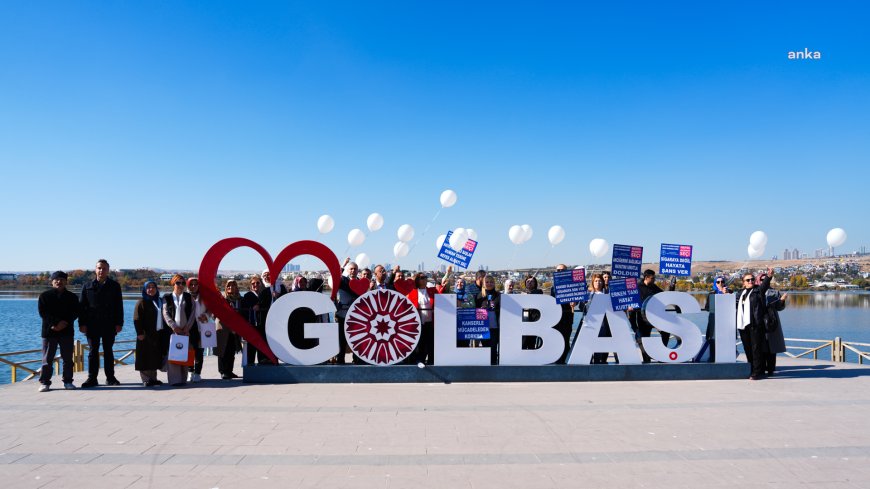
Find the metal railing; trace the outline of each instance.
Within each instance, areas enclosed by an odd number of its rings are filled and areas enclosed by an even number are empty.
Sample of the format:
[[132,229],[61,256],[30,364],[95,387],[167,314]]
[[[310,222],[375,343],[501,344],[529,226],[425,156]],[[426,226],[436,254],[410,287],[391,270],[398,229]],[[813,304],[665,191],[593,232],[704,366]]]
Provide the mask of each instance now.
[[[41,349],[29,350],[4,353],[0,353],[0,363],[10,366],[10,383],[29,380],[39,375],[39,370],[42,364]],[[89,349],[88,345],[79,340],[75,340],[73,351],[73,372],[83,372],[85,368],[85,361],[86,355],[85,351]],[[130,357],[135,355],[135,346],[132,348],[113,348],[113,353],[122,353],[120,357],[114,359],[115,365],[128,365],[127,361]],[[39,355],[41,358],[18,361],[13,361],[5,357],[20,356],[26,355]],[[60,372],[60,367],[61,357],[58,353],[53,360],[55,372]],[[115,342],[115,345],[129,343],[135,343],[136,340],[121,340]],[[19,370],[23,371],[27,376],[19,380]],[[33,368],[26,366],[34,364],[38,365]],[[100,351],[100,357],[103,357],[104,353]]]

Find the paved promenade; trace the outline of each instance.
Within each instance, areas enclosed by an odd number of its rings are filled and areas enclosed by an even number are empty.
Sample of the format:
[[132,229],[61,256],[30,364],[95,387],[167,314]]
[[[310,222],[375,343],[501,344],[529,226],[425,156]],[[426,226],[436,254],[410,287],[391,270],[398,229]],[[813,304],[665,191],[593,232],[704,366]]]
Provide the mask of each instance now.
[[[754,382],[743,380],[644,382],[453,384],[253,385],[235,381],[210,380],[187,388],[142,388],[131,366],[117,371],[124,386],[38,393],[35,381],[0,387],[0,483],[4,488],[57,487],[96,488],[414,488],[627,488],[632,487],[749,489],[754,488],[869,488],[870,478],[870,368],[784,359],[781,372],[773,379]],[[215,358],[207,358],[206,377],[216,378]]]

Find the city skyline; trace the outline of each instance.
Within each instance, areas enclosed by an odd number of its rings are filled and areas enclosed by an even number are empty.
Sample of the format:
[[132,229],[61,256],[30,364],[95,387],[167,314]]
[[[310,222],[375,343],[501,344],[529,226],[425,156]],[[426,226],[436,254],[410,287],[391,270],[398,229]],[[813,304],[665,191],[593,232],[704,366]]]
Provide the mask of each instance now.
[[[497,8],[456,3],[423,6],[385,3],[376,8],[358,4],[316,5],[269,2],[253,4],[124,4],[51,2],[47,5],[0,4],[0,55],[8,76],[1,77],[0,162],[6,206],[0,243],[0,270],[16,271],[91,268],[97,258],[107,258],[114,268],[197,268],[206,250],[219,239],[240,235],[258,242],[274,255],[291,242],[310,238],[325,243],[340,259],[366,252],[374,263],[398,263],[411,270],[422,261],[437,269],[435,238],[458,226],[477,230],[480,244],[471,265],[498,269],[609,262],[609,255],[594,259],[587,246],[593,238],[644,247],[644,261],[657,261],[660,243],[693,244],[695,260],[746,260],[749,234],[762,229],[769,237],[764,259],[795,248],[811,254],[827,245],[824,237],[830,228],[843,227],[849,238],[836,254],[860,250],[870,239],[860,198],[867,193],[870,97],[870,43],[862,21],[870,9],[859,1],[829,5],[798,1],[789,9],[738,1],[725,9],[704,5],[548,5],[504,3]],[[417,231],[409,255],[398,259],[392,254],[398,226],[410,223]],[[255,251],[231,252],[221,269],[263,269]],[[524,223],[535,230],[530,242],[513,246],[507,229]],[[545,235],[552,224],[565,227],[565,241],[551,248]],[[346,234],[357,227],[369,235],[362,246],[348,249]],[[365,218],[376,211],[386,220],[382,230],[368,234]],[[315,222],[326,213],[337,223],[331,234],[319,235]],[[457,205],[441,209],[438,195],[447,188],[458,192]],[[789,59],[788,52],[820,52],[820,59]],[[319,268],[312,258],[293,261],[304,269]]]

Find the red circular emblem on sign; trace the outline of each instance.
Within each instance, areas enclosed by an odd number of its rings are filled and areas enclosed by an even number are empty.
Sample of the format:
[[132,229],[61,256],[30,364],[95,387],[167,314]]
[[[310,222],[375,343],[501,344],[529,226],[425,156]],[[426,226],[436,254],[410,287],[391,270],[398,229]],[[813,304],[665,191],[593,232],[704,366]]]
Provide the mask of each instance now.
[[678,358],[678,354],[676,352],[672,351],[669,355],[669,358],[673,361],[677,359]]
[[345,322],[345,336],[354,354],[371,365],[392,365],[405,359],[411,354],[419,341],[421,333],[421,322],[418,312],[409,299],[396,291],[388,290],[373,290],[359,297],[349,308]]

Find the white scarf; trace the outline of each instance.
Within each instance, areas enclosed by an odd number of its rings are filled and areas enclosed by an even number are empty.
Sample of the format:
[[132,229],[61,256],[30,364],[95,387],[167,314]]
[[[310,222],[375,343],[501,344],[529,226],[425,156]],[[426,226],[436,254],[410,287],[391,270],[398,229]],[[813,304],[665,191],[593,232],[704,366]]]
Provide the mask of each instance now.
[[173,298],[176,308],[174,320],[178,328],[182,327],[181,322],[181,311],[182,307],[183,295],[177,296],[173,293]]
[[430,298],[428,292],[426,288],[421,288],[423,289],[418,289],[418,303],[420,310],[421,319],[424,323],[432,321],[432,311]]
[[156,318],[155,331],[159,331],[163,329],[164,325],[161,307],[156,300],[151,302],[157,310]]
[[750,298],[755,289],[752,289],[746,289],[742,292],[738,303],[737,316],[737,327],[740,331],[744,329],[752,323],[751,313]]

